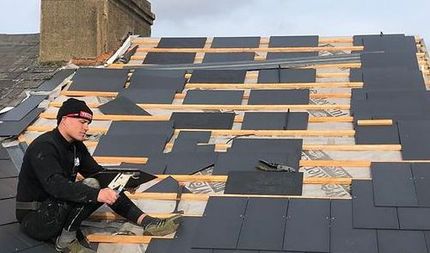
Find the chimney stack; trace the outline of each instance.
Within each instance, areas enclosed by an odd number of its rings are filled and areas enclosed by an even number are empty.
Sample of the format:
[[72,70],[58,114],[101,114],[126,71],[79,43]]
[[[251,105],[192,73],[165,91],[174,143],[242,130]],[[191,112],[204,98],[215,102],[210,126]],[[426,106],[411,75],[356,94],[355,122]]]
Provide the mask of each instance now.
[[127,34],[137,34],[143,36],[151,36],[151,26],[155,17],[151,10],[151,4],[146,0],[41,0],[41,20],[40,43],[40,62],[48,62],[69,61],[72,57],[83,58],[91,58],[118,48]]

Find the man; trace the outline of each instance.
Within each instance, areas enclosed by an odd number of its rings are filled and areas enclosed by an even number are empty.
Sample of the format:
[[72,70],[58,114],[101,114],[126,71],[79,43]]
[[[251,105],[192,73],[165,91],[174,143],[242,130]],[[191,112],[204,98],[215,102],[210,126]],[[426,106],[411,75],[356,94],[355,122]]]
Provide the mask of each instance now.
[[[57,128],[38,137],[30,144],[24,156],[18,182],[16,211],[17,219],[21,224],[21,228],[27,235],[38,240],[45,240],[56,239],[56,249],[61,252],[86,253],[95,252],[80,244],[76,237],[76,233],[82,221],[89,217],[101,205],[106,204],[117,213],[132,222],[143,227],[145,235],[163,236],[174,232],[179,226],[181,219],[180,215],[175,215],[169,218],[163,219],[155,218],[144,214],[123,192],[119,193],[107,187],[110,182],[103,182],[91,177],[104,169],[92,157],[83,143],[88,127],[92,120],[93,113],[84,102],[76,99],[71,98],[64,102],[57,114]],[[77,182],[76,177],[78,173],[86,179]]]

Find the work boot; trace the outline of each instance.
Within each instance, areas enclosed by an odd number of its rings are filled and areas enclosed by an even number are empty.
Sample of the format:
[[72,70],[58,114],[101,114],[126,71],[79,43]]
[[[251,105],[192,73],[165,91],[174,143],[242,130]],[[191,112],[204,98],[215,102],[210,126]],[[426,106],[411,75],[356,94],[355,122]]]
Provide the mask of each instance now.
[[167,218],[157,218],[149,216],[145,216],[145,217],[142,222],[142,226],[144,230],[143,235],[154,236],[164,236],[172,233],[176,231],[180,224],[182,220],[182,216],[178,214]]
[[76,240],[78,239],[74,240],[69,244],[65,247],[61,247],[57,242],[56,245],[56,249],[58,252],[69,253],[95,253],[97,252],[80,244],[78,240]]

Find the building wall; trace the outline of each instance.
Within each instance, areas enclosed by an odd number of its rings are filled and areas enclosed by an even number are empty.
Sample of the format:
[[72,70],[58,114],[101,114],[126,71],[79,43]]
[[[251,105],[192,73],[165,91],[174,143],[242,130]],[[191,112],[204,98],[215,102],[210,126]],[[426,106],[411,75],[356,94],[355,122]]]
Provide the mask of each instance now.
[[114,50],[121,45],[121,41],[129,32],[145,36],[150,36],[151,27],[152,23],[155,18],[151,11],[150,3],[145,0],[41,0],[41,23],[40,46],[40,62],[68,61],[73,57],[83,58],[90,57],[94,57],[104,52]]

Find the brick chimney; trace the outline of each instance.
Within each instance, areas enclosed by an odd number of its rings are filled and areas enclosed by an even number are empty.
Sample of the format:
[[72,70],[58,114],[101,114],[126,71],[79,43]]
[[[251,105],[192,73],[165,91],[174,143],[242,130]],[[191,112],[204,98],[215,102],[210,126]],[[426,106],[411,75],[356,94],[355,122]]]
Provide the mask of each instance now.
[[121,40],[126,38],[127,34],[138,34],[142,36],[150,36],[151,32],[151,26],[155,17],[151,10],[151,4],[146,0],[41,0],[40,62],[46,62],[69,61],[72,57],[87,58],[95,57],[105,52],[117,49],[121,44]]

